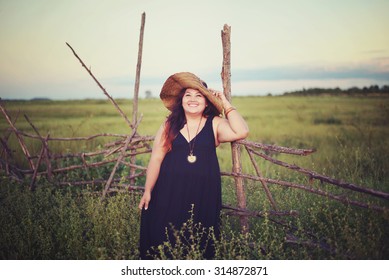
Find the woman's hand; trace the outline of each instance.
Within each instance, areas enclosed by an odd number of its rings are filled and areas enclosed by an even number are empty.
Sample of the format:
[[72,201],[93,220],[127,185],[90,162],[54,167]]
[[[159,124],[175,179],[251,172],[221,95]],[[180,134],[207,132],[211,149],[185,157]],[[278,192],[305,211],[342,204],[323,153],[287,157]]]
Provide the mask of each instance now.
[[230,104],[226,97],[224,93],[220,91],[212,89],[209,89],[210,92],[215,96],[221,100],[224,107],[229,104],[230,106]]
[[148,208],[149,203],[151,199],[151,193],[147,191],[145,191],[140,201],[139,206],[138,206],[140,210],[142,210],[143,206],[146,211]]

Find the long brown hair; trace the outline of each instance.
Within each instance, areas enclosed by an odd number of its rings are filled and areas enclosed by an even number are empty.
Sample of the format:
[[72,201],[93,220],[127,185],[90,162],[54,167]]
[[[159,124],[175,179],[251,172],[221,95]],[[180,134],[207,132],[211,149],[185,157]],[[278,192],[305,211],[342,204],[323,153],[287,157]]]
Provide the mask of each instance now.
[[[185,93],[186,89],[183,89],[178,96],[172,109],[170,114],[167,117],[163,138],[164,138],[164,148],[169,152],[172,148],[172,144],[174,140],[177,136],[180,131],[184,126],[186,122],[186,118],[182,104],[182,100]],[[203,116],[214,116],[219,115],[219,113],[215,106],[204,96],[207,101],[207,105],[203,113]],[[207,87],[207,83],[203,82],[204,86]]]

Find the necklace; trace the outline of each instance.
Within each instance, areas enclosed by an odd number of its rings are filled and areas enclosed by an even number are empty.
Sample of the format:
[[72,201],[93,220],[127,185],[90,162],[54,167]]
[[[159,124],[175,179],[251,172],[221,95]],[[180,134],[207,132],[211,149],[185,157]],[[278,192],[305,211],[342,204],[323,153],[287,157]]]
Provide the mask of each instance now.
[[192,163],[196,162],[197,157],[193,154],[195,142],[196,138],[198,134],[202,119],[202,117],[201,116],[200,120],[196,133],[195,137],[193,139],[193,143],[191,144],[190,134],[189,132],[188,123],[186,123],[187,130],[189,139],[188,146],[189,144],[189,156],[188,154],[187,159],[189,163]]

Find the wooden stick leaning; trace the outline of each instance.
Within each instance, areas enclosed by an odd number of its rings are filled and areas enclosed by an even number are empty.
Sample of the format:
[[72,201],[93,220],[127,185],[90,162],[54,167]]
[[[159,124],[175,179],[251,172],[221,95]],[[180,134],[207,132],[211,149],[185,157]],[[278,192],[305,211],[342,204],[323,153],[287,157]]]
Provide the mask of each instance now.
[[[2,139],[7,143],[13,131],[12,130],[8,130],[7,132]],[[18,112],[13,121],[11,120],[14,126],[15,126],[16,123],[19,117],[20,111],[19,109]],[[6,151],[3,149],[0,155],[0,157],[2,157]],[[1,98],[0,101],[1,103]]]
[[134,127],[137,122],[138,106],[139,85],[140,83],[140,77],[142,60],[143,44],[145,21],[146,14],[144,12],[142,13],[141,24],[140,33],[138,49],[138,57],[136,69],[136,78],[134,87],[133,106],[132,123]]
[[29,164],[31,169],[34,170],[35,168],[35,166],[30,157],[32,157],[31,156],[27,147],[23,139],[14,125],[5,109],[0,102],[0,109],[5,117],[8,123],[14,132],[17,138],[23,152]]
[[5,166],[5,170],[7,175],[10,175],[11,173],[11,165],[9,161],[13,159],[13,157],[11,149],[8,147],[7,143],[8,142],[1,137],[0,138],[0,143],[2,144],[3,148],[3,154],[0,158],[1,160],[4,156],[4,160],[2,161]]
[[[278,210],[278,208],[271,193],[269,187],[268,189],[267,183],[263,180],[260,181],[267,196],[274,210]],[[257,176],[262,177],[262,175],[257,164],[257,163],[253,157],[253,155],[252,153],[247,146],[245,146],[246,150],[248,153],[251,161],[256,171],[257,175]]]
[[[42,155],[45,159],[47,167],[47,176],[49,180],[51,179],[52,175],[52,168],[50,158],[50,154],[48,144],[48,140],[50,136],[50,134],[49,134],[44,138],[41,136],[38,130],[25,113],[24,116],[27,121],[34,130],[42,142],[42,150],[44,154]],[[32,183],[30,187],[33,186],[34,183]],[[33,176],[33,180],[35,180],[34,178]],[[38,168],[39,167],[35,168],[38,169]]]
[[[134,127],[137,122],[138,108],[138,103],[139,87],[140,81],[141,67],[142,61],[143,43],[144,31],[146,14],[143,12],[142,14],[139,40],[138,51],[138,57],[136,69],[136,78],[134,88],[133,105],[132,126]],[[135,164],[136,162],[136,158],[137,157],[133,156],[130,159],[131,164]],[[130,174],[133,175],[135,174],[135,169],[131,168],[130,169]],[[134,185],[135,184],[135,180],[131,180],[129,184]]]
[[[46,150],[46,146],[44,145],[42,145],[41,152],[37,162],[36,167],[34,170],[34,171],[30,184],[30,190],[33,191],[35,190],[35,184],[38,172],[39,167],[43,158],[45,154],[47,154],[45,150]],[[49,136],[48,134],[47,138]]]
[[115,165],[105,186],[102,197],[104,198],[110,186],[113,179],[113,177],[119,164],[122,160],[124,156],[127,149],[128,145],[137,132],[137,128],[139,125],[142,119],[142,115],[138,120],[136,124],[133,129],[132,134],[128,136],[125,143],[123,147],[120,155],[119,155]]
[[103,92],[108,98],[118,111],[120,114],[125,120],[129,126],[131,128],[132,128],[132,124],[124,113],[120,108],[113,98],[110,96],[106,90],[100,83],[93,74],[91,70],[88,68],[70,45],[71,44],[66,43],[66,45],[70,48],[74,55],[79,61],[81,63],[82,67],[84,67],[89,74],[94,80]]

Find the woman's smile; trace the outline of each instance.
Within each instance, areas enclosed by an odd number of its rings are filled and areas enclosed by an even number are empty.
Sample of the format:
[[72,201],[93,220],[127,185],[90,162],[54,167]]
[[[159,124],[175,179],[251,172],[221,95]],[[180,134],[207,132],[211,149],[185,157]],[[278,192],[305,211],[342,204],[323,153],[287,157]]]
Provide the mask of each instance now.
[[200,109],[198,110],[202,111],[205,109],[207,102],[205,97],[196,89],[194,89],[188,88],[185,92],[183,97],[182,102],[184,109],[185,110]]

